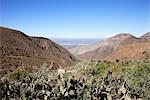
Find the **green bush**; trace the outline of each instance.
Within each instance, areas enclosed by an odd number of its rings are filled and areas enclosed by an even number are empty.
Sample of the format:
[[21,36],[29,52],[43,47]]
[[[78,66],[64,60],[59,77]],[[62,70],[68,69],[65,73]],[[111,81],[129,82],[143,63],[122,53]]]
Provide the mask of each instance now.
[[[150,65],[149,63],[145,63],[130,61],[111,61],[113,62],[103,61],[100,62],[96,61],[85,61],[87,62],[82,62],[74,66],[69,67],[64,69],[65,70],[63,73],[59,73],[55,70],[50,70],[45,63],[37,72],[31,74],[22,69],[19,69],[15,71],[10,75],[12,79],[18,80],[17,82],[13,81],[8,82],[2,81],[0,81],[0,94],[0,99],[2,98],[6,98],[25,99],[46,99],[44,98],[51,100],[51,99],[56,100],[60,99],[61,100],[68,100],[72,99],[77,100],[89,100],[93,99],[102,100],[109,100],[113,99],[114,100],[119,99],[119,100],[127,98],[127,97],[132,99],[137,98],[143,98],[143,100],[149,100],[150,98]],[[12,94],[7,95],[11,91],[13,91]],[[29,77],[31,78],[26,78]]]
[[16,70],[10,74],[10,78],[15,80],[19,80],[23,79],[27,77],[31,77],[31,74],[29,72],[18,70]]

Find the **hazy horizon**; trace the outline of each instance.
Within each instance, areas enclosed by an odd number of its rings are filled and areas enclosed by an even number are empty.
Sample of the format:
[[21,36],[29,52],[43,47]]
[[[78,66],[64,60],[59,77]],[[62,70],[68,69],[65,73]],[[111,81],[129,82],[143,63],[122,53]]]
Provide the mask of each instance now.
[[73,39],[69,38],[52,38],[50,39],[58,44],[63,45],[77,45],[75,46],[80,45],[85,45],[94,44],[101,41],[101,40],[105,40],[104,39],[96,38],[92,38],[86,39],[88,38],[84,39],[86,38],[71,38]]
[[14,29],[20,30],[28,35],[35,36],[40,36],[48,38],[83,38],[87,39],[92,38],[108,38],[112,36],[116,35],[120,33],[130,33],[135,36],[138,37],[145,33],[150,31],[150,0],[60,0],[62,1],[56,0],[2,0],[0,2],[0,26],[8,27]]

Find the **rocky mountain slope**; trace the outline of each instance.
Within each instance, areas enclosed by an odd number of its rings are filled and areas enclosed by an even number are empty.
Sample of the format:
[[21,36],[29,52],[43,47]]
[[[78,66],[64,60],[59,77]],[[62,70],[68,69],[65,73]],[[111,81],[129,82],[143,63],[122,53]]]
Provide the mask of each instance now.
[[130,59],[130,60],[134,59],[139,60],[143,60],[147,62],[150,62],[150,43],[140,43],[136,44],[129,44],[118,47],[118,49],[102,59],[108,60],[123,59]]
[[71,54],[72,53],[80,59],[86,59],[84,60],[95,59],[105,60],[124,59],[135,59],[140,58],[144,59],[149,56],[150,46],[150,32],[149,32],[138,38],[128,33],[120,34],[117,35],[100,42],[99,42],[95,44],[83,46],[80,46],[70,50]]
[[146,40],[150,41],[150,32],[148,32],[146,33],[140,37],[140,39],[145,40]]
[[31,71],[33,70],[35,66],[39,66],[43,64],[44,63],[46,63],[52,66],[53,66],[53,68],[70,66],[71,65],[75,63],[76,61],[75,57],[71,54],[65,49],[57,44],[48,39],[40,37],[34,37],[28,36],[23,33],[19,31],[6,28],[2,27],[0,27],[0,73],[2,74],[6,74],[14,69],[17,69],[18,67],[22,67],[26,69],[27,70]]
[[113,37],[107,39],[103,41],[97,43],[93,45],[82,46],[72,49],[71,52],[72,53],[81,59],[99,59],[103,58],[107,56],[113,52],[119,48],[117,47],[128,44],[134,44],[132,43],[136,44],[141,42],[143,41],[139,39],[128,33],[126,34],[120,34]]

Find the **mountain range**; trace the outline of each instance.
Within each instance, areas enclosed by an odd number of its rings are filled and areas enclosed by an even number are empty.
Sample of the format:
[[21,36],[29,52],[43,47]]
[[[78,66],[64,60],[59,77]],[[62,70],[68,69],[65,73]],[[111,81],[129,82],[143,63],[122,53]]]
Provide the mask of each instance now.
[[67,67],[75,64],[80,61],[85,60],[106,60],[127,59],[136,59],[141,60],[146,59],[150,62],[150,32],[145,34],[142,36],[138,38],[128,33],[119,34],[110,38],[104,40],[96,43],[95,44],[85,45],[78,46],[71,49],[69,49],[69,51],[62,46],[54,42],[47,38],[41,37],[37,37],[29,36],[20,31],[3,27],[0,27],[0,72],[1,76],[5,75],[21,67],[22,68],[30,72],[34,71],[38,68],[45,63],[47,64],[54,69]]
[[129,33],[122,33],[124,34],[119,34],[110,38],[104,40],[91,45],[89,45],[79,46],[72,49],[70,49],[70,52],[80,59],[84,59],[87,60],[91,59],[102,60],[106,60],[123,59],[133,59],[138,58],[146,56],[144,55],[149,56],[150,54],[150,33],[147,33],[142,36],[138,38],[134,36]]

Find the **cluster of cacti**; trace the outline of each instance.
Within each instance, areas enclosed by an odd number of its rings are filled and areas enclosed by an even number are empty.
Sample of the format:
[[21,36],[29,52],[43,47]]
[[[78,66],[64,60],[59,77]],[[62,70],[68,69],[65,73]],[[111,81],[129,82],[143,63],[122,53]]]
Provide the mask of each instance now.
[[[150,96],[147,94],[150,94],[150,68],[149,64],[147,64],[139,65],[138,63],[134,64],[132,62],[132,66],[124,63],[124,62],[119,63],[111,62],[100,62],[90,61],[90,63],[81,63],[69,68],[63,69],[57,71],[55,70],[51,70],[48,66],[44,65],[43,66],[38,72],[34,73],[31,75],[19,80],[11,80],[7,81],[6,79],[1,79],[0,82],[0,98],[5,100],[9,99],[13,99],[18,100],[18,99],[29,100],[27,99],[36,100],[125,100],[150,99]],[[142,83],[143,86],[139,87]],[[142,80],[141,77],[145,79]],[[126,67],[130,67],[131,68],[126,68]],[[116,67],[120,67],[121,68],[116,68]]]

